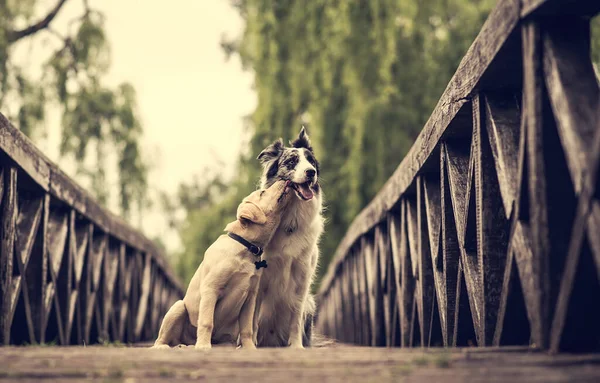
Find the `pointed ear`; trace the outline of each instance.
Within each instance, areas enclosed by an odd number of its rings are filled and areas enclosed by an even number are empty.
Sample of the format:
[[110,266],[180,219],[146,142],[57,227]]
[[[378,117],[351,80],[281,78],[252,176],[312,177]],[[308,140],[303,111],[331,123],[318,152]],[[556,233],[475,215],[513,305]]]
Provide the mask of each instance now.
[[270,145],[265,148],[257,157],[257,158],[263,165],[277,158],[281,155],[284,146],[281,138],[280,138],[274,142]]
[[246,202],[242,202],[238,207],[237,212],[237,218],[243,226],[246,226],[248,223],[265,224],[267,220],[265,213],[255,204]]
[[296,140],[290,142],[290,145],[295,148],[305,148],[311,151],[313,150],[311,144],[310,140],[306,131],[306,127],[302,126],[301,130]]

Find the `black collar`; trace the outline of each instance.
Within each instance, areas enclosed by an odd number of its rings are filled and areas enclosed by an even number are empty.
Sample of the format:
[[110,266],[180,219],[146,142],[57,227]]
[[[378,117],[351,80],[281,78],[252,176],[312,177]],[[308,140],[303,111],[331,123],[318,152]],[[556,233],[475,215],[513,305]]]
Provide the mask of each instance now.
[[245,246],[250,252],[256,256],[260,257],[263,253],[263,249],[260,247],[253,244],[242,237],[238,235],[231,232],[226,233],[229,237]]

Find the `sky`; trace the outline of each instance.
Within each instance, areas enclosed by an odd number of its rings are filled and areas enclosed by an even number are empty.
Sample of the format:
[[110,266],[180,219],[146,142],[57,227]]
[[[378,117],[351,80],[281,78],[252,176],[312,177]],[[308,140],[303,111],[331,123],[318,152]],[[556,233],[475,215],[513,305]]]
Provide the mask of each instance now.
[[[111,68],[106,80],[106,85],[115,86],[124,81],[132,83],[137,93],[139,110],[144,129],[143,147],[154,168],[150,176],[151,189],[174,193],[178,185],[196,175],[201,178],[205,167],[214,168],[220,162],[224,163],[223,172],[233,175],[234,163],[244,143],[242,117],[252,112],[256,104],[256,97],[251,88],[253,78],[252,73],[243,71],[238,57],[233,57],[227,61],[220,44],[222,33],[231,38],[242,34],[244,22],[226,0],[89,0],[90,6],[106,15],[105,29],[111,49]],[[59,109],[49,110],[46,124],[47,138],[35,142],[40,148],[70,174],[74,174],[74,165],[59,159],[60,125]],[[18,45],[16,56],[34,72],[47,56],[53,46],[52,36],[45,34]],[[170,251],[180,246],[173,231],[165,235],[166,223],[160,212],[155,210],[144,216],[143,229],[150,237],[161,235]],[[82,14],[82,0],[69,0],[52,24],[53,29],[65,34],[68,30],[69,22]],[[55,0],[40,0],[37,14],[44,15],[55,4]],[[114,200],[110,207],[116,208]]]

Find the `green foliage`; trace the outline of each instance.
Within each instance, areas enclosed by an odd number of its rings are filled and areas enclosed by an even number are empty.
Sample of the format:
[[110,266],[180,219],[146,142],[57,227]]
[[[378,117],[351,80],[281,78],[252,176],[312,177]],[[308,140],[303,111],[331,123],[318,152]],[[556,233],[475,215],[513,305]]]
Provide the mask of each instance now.
[[[7,116],[24,133],[33,138],[38,134],[45,118],[48,105],[62,109],[62,141],[60,147],[60,155],[76,160],[78,175],[90,178],[91,190],[102,203],[106,204],[113,188],[107,186],[106,172],[113,164],[107,161],[108,148],[117,155],[116,169],[119,175],[118,192],[121,213],[127,218],[133,209],[142,210],[147,202],[146,192],[148,167],[139,147],[142,129],[137,110],[135,91],[130,84],[124,83],[115,88],[107,88],[102,81],[109,68],[110,60],[109,48],[104,31],[104,15],[89,7],[87,1],[82,1],[84,12],[80,17],[69,22],[71,34],[63,36],[52,28],[53,17],[47,25],[27,34],[15,26],[25,20],[29,26],[36,26],[40,20],[32,20],[33,10],[43,2],[35,0],[0,0],[0,109],[5,113],[5,108],[16,105],[17,114]],[[28,74],[11,59],[16,44],[40,33],[59,42],[59,48],[54,51],[41,69],[43,73],[40,79]],[[63,3],[57,1],[48,11],[48,15],[57,14],[65,3],[70,3],[78,0],[68,0]],[[36,47],[40,47],[45,43],[41,42]]]
[[254,71],[258,106],[248,119],[252,135],[248,156],[241,158],[238,169],[244,178],[229,187],[222,198],[200,208],[188,210],[181,228],[184,245],[179,270],[188,279],[194,271],[206,248],[215,240],[227,222],[235,219],[235,209],[243,196],[255,187],[259,176],[259,165],[253,158],[268,144],[280,136],[286,141],[297,134],[301,124],[306,125],[321,163],[321,181],[325,195],[327,225],[321,248],[322,255],[321,274],[326,267],[352,219],[370,201],[396,168],[427,120],[441,94],[494,4],[493,0],[468,1],[464,0],[365,0],[359,1],[238,0],[231,2],[246,22],[244,33],[239,39],[221,42],[226,55],[239,54],[244,67]]

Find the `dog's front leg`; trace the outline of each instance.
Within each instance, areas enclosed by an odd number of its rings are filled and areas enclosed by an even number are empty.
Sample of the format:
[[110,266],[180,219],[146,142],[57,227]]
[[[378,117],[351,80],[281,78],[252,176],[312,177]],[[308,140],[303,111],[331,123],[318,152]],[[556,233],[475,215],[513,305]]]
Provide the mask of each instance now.
[[260,307],[262,300],[262,295],[258,293],[260,289],[260,283],[259,281],[257,288],[256,295],[257,293],[253,316],[252,333],[253,337],[253,341],[256,346],[258,346],[258,333],[259,323]]
[[309,292],[310,284],[310,278],[308,273],[303,273],[299,278],[294,299],[294,306],[292,310],[291,320],[290,321],[289,346],[293,348],[304,348],[302,340],[303,326],[303,320],[304,306]]
[[196,349],[211,349],[211,340],[214,322],[214,312],[218,297],[217,292],[211,289],[204,289],[201,294],[197,327],[197,338],[195,346]]
[[310,288],[316,269],[319,254],[317,245],[314,245],[310,253],[309,264],[299,264],[297,268],[301,269],[305,268],[305,272],[298,274],[298,279],[296,279],[295,303],[295,307],[293,307],[290,325],[291,325],[290,329],[289,346],[293,348],[304,348],[303,344],[304,322],[305,311],[308,309],[312,312],[311,305],[306,304],[309,296]]
[[253,335],[254,325],[253,321],[255,312],[257,297],[258,283],[255,283],[254,286],[250,286],[246,300],[241,310],[239,321],[240,337],[243,348],[254,349],[256,348],[255,338]]

